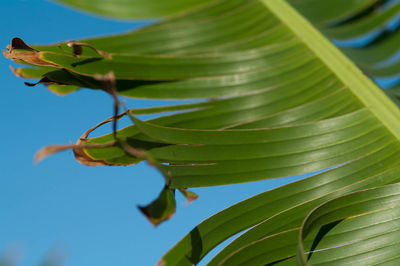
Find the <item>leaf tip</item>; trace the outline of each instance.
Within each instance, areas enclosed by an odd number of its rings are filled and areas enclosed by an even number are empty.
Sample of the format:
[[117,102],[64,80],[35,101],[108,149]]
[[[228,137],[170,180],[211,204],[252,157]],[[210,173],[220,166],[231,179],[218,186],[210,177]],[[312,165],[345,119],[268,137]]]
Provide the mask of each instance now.
[[9,68],[13,74],[17,77],[24,78],[26,78],[26,76],[25,76],[20,72],[18,68],[15,68],[10,65],[9,64]]
[[150,208],[152,207],[148,206],[140,206],[138,205],[137,207],[140,211],[154,227],[157,227],[162,223],[168,220],[173,217],[176,211],[175,210],[175,209],[164,216],[159,218],[153,216],[155,215],[151,213]]
[[53,64],[42,60],[42,52],[39,51],[26,44],[21,38],[16,37],[12,39],[11,44],[7,46],[7,50],[2,50],[4,56],[9,59],[16,61],[20,60],[30,64],[41,66],[56,66]]
[[181,188],[179,189],[178,189],[181,193],[187,200],[186,205],[192,204],[191,203],[199,198],[199,196],[195,193],[186,189],[182,188]]
[[175,214],[176,210],[176,203],[175,199],[174,190],[169,188],[165,186],[159,195],[158,198],[146,206],[137,206],[144,216],[149,220],[152,225],[156,227],[163,222],[171,218]]
[[41,149],[35,154],[34,159],[34,163],[37,164],[45,158],[55,153],[57,153],[74,147],[74,145],[49,145],[51,146],[47,146]]

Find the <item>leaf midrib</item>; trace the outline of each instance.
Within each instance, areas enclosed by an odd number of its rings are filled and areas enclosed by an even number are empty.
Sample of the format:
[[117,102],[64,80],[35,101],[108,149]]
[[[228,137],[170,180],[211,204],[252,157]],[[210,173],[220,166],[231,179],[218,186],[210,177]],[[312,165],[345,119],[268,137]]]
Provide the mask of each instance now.
[[304,44],[319,58],[354,94],[390,131],[400,141],[400,110],[385,94],[382,90],[378,87],[365,75],[360,71],[356,65],[352,62],[327,39],[319,32],[284,0],[260,0],[271,12],[297,36],[301,39]]

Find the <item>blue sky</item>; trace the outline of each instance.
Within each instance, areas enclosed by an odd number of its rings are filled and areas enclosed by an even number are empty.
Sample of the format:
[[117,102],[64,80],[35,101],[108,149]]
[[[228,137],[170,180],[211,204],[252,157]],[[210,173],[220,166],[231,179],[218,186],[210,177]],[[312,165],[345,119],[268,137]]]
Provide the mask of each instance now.
[[[239,185],[194,189],[200,196],[199,200],[186,207],[182,198],[178,196],[178,209],[173,219],[154,229],[140,213],[135,206],[147,204],[155,198],[163,186],[163,179],[156,171],[145,164],[131,167],[85,167],[76,162],[70,151],[52,156],[38,165],[33,165],[33,156],[41,147],[51,144],[64,144],[76,141],[85,130],[112,115],[112,101],[108,95],[97,91],[83,90],[77,93],[62,97],[54,95],[43,86],[26,87],[21,79],[14,76],[9,69],[10,61],[2,57],[0,64],[1,90],[0,105],[3,121],[0,133],[2,141],[0,184],[0,257],[12,258],[20,265],[38,265],[48,254],[61,254],[65,259],[64,265],[78,266],[155,265],[162,255],[197,224],[211,215],[243,199],[295,179],[293,178]],[[0,0],[2,11],[0,33],[0,46],[4,49],[16,35],[31,44],[42,44],[126,31],[139,26],[144,23],[114,21],[86,14],[43,0]],[[129,100],[127,106],[141,107],[150,104],[145,102]]]

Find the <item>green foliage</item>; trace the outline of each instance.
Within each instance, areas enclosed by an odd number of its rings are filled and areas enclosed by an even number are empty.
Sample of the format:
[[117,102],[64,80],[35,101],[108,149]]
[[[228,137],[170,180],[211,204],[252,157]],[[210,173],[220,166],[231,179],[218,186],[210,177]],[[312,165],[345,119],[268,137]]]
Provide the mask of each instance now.
[[[121,18],[167,17],[148,27],[124,34],[44,46],[30,47],[16,37],[4,55],[23,64],[35,65],[14,70],[17,75],[28,78],[37,78],[58,94],[70,93],[85,88],[105,91],[115,98],[115,116],[87,131],[76,145],[46,148],[39,157],[67,148],[73,148],[78,161],[87,165],[131,165],[144,160],[159,169],[167,184],[156,201],[140,209],[154,225],[172,216],[175,211],[175,189],[179,190],[189,201],[198,197],[186,188],[240,183],[295,175],[334,167],[327,171],[258,195],[237,204],[209,218],[197,226],[161,259],[167,265],[195,265],[212,249],[231,236],[249,229],[214,257],[210,265],[244,265],[287,264],[332,263],[395,264],[400,250],[398,243],[398,183],[400,179],[400,113],[398,108],[366,75],[383,78],[400,72],[400,64],[380,64],[397,51],[399,34],[388,26],[399,13],[400,5],[378,0],[261,0],[123,1],[59,0],[75,7],[99,14]],[[128,110],[120,115],[117,96],[154,99],[201,99],[199,103]],[[353,37],[358,37],[379,29],[381,36],[365,48],[342,48],[343,53],[326,39],[344,40]],[[132,120],[131,126],[101,137],[89,138],[89,134],[102,124],[115,121],[127,114]],[[134,116],[141,114],[162,114],[157,118],[143,122]],[[396,94],[396,87],[386,91],[392,96]],[[162,113],[180,111],[167,116]]]

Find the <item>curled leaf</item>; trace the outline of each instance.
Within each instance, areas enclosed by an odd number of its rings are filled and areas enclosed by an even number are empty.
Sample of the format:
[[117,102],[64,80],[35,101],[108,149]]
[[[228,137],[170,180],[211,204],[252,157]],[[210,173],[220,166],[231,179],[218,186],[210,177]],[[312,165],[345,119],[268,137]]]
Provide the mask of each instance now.
[[48,85],[52,84],[61,85],[66,85],[66,84],[58,82],[52,80],[47,77],[45,77],[41,79],[37,82],[35,83],[25,82],[23,83],[27,86],[33,87],[40,84],[44,84]]
[[14,37],[11,42],[11,47],[8,46],[7,49],[11,50],[16,49],[25,50],[34,51],[38,52],[38,51],[25,43],[22,39],[18,37]]
[[148,205],[146,206],[138,206],[139,209],[154,226],[157,226],[164,221],[168,220],[175,214],[176,208],[175,193],[174,189],[171,189],[165,186],[159,195],[158,198]]
[[[74,155],[76,160],[81,163],[88,166],[104,166],[117,165],[115,164],[110,164],[104,161],[105,160],[100,160],[94,159],[88,155],[88,153],[84,149],[89,147],[85,146],[90,144],[85,144],[89,135],[92,132],[101,126],[108,123],[113,121],[116,119],[118,120],[123,117],[126,113],[127,112],[124,112],[115,117],[116,116],[114,116],[105,120],[102,122],[91,128],[85,132],[83,134],[77,142],[75,147],[73,151],[74,151]],[[102,145],[109,145],[109,147],[113,146],[116,142],[109,142]]]
[[42,60],[40,57],[40,52],[34,49],[28,45],[21,39],[17,37],[16,37],[12,39],[11,44],[6,47],[8,49],[2,51],[4,56],[15,61],[21,60],[27,63],[42,66],[55,66],[57,65]]
[[[97,53],[98,54],[108,59],[112,58],[110,57],[112,56],[108,53],[104,51],[96,49],[95,47],[89,44],[76,41],[70,41],[66,43],[67,46],[72,48],[73,50],[73,55],[76,57],[78,57],[82,55],[83,51],[82,47],[87,47],[91,49]],[[62,46],[58,46],[61,48],[62,50]]]
[[89,87],[99,89],[101,88],[100,85],[91,83],[92,80],[82,78],[78,75],[70,72],[64,69],[56,69],[53,67],[42,67],[34,68],[30,67],[24,68],[14,68],[11,65],[10,68],[16,77],[26,78],[33,79],[39,78],[40,79],[37,83],[25,82],[25,85],[30,86],[35,86],[41,84],[47,85],[48,89],[57,95],[63,96],[84,87]]

